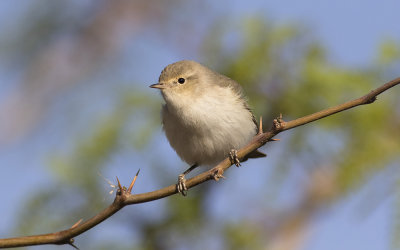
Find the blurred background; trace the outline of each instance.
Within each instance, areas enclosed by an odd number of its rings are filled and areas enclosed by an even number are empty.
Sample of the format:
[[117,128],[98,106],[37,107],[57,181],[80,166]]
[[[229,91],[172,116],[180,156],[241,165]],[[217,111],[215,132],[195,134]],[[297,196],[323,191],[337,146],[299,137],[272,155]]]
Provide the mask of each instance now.
[[[156,82],[161,71],[167,64],[183,59],[195,60],[240,82],[248,95],[256,117],[262,116],[267,130],[270,126],[272,119],[282,113],[285,120],[290,120],[357,97],[400,75],[400,26],[398,22],[399,0],[279,1],[107,1],[79,0],[61,1],[41,0],[20,2],[0,1],[0,186],[2,191],[0,206],[0,238],[52,232],[68,228],[81,218],[88,219],[110,204],[114,197],[107,179],[114,183],[116,175],[126,186],[140,167],[141,171],[133,193],[147,192],[175,183],[178,175],[187,167],[170,147],[161,129],[160,114],[162,99],[158,91],[147,87]],[[232,168],[224,174],[228,179],[204,184],[190,190],[188,197],[174,196],[157,201],[127,207],[106,221],[75,239],[81,249],[398,249],[400,245],[400,162],[400,87],[382,93],[374,104],[356,108],[280,134],[281,142],[269,143],[261,149],[268,154],[267,158],[247,161],[241,168]],[[28,249],[54,249],[54,246],[41,246]],[[71,249],[71,246],[60,246],[56,249]]]

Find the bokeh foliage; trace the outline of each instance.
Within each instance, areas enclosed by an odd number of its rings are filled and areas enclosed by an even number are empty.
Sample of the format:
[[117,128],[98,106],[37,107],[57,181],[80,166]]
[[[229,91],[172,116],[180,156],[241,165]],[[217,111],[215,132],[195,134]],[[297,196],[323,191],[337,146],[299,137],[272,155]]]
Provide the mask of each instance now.
[[[197,249],[208,247],[230,249],[264,249],[266,245],[273,247],[280,238],[292,241],[293,232],[304,230],[317,212],[338,202],[368,185],[377,176],[387,176],[373,185],[378,189],[386,189],[398,200],[393,203],[393,235],[400,231],[398,217],[400,194],[397,172],[399,165],[400,139],[400,117],[397,87],[379,97],[376,103],[347,111],[308,125],[285,132],[284,140],[278,146],[278,156],[274,157],[274,163],[265,167],[271,168],[270,175],[260,176],[265,182],[253,209],[257,217],[242,216],[233,220],[213,217],[209,197],[217,189],[226,182],[216,185],[208,183],[190,191],[190,195],[185,198],[174,196],[157,203],[150,214],[141,214],[147,209],[142,207],[135,212],[135,206],[124,209],[129,210],[114,220],[132,236],[114,240],[109,237],[98,239],[92,231],[79,237],[78,245],[85,249],[133,249]],[[220,19],[211,24],[198,51],[202,62],[240,82],[244,87],[256,115],[262,115],[266,130],[272,119],[282,113],[286,120],[297,118],[360,96],[395,76],[395,66],[400,64],[399,42],[387,41],[376,54],[376,61],[362,68],[348,68],[329,62],[329,53],[308,29],[298,24],[280,26],[260,16],[250,16],[234,20]],[[132,86],[121,86],[111,109],[98,120],[87,125],[72,138],[72,148],[66,153],[55,152],[49,158],[49,168],[54,179],[54,185],[50,188],[35,190],[21,210],[19,224],[15,229],[17,234],[33,234],[59,230],[72,224],[80,218],[89,218],[110,202],[104,200],[106,183],[97,173],[112,173],[113,165],[111,159],[128,148],[144,156],[139,163],[132,163],[136,169],[143,165],[152,165],[149,179],[154,187],[170,184],[167,180],[173,180],[182,168],[174,166],[169,173],[163,166],[168,164],[162,158],[162,153],[154,149],[159,140],[159,123],[160,95],[150,95],[132,82]],[[281,189],[287,189],[288,182],[300,179],[304,182],[292,191],[297,200],[290,208],[280,203]],[[246,210],[247,204],[230,204]],[[388,197],[373,197],[378,203]],[[367,208],[376,206],[365,201]],[[230,205],[224,208],[229,215]],[[108,227],[102,223],[97,228]],[[285,213],[272,212],[280,209]],[[239,171],[247,171],[246,166]],[[262,201],[267,196],[268,202]]]

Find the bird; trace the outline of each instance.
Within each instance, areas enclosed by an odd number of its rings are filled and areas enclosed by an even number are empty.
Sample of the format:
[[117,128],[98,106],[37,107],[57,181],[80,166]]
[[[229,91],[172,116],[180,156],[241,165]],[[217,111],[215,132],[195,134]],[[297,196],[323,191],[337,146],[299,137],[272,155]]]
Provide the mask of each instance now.
[[[243,88],[234,80],[222,74],[216,72],[197,62],[190,60],[183,60],[168,65],[163,69],[159,77],[158,83],[150,85],[151,88],[159,89],[165,102],[161,111],[163,129],[171,146],[182,160],[191,167],[178,176],[177,191],[186,197],[187,191],[185,175],[199,166],[214,166],[229,156],[236,166],[241,165],[236,155],[238,149],[246,145],[258,132],[258,126],[255,118],[248,104]],[[257,150],[249,154],[246,158],[255,158],[263,157],[267,155]]]

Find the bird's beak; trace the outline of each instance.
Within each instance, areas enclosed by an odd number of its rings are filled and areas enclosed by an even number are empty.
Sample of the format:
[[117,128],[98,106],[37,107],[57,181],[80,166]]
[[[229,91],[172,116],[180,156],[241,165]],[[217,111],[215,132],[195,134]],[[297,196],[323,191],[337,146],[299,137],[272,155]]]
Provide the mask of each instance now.
[[163,89],[166,87],[163,83],[155,83],[157,84],[153,84],[148,87],[152,88]]

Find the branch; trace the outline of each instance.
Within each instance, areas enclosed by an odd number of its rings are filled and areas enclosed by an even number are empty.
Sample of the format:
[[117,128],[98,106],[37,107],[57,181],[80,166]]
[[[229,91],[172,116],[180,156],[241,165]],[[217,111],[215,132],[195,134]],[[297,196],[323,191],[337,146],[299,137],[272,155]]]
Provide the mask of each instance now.
[[[58,244],[56,245],[69,244],[76,248],[73,244],[73,238],[87,231],[107,219],[127,205],[147,202],[163,198],[177,193],[176,184],[158,190],[146,193],[131,195],[131,190],[137,175],[136,175],[128,190],[119,184],[119,189],[112,204],[101,212],[81,224],[79,220],[71,228],[54,233],[12,238],[0,239],[0,248],[20,247],[25,246],[51,244]],[[237,157],[241,160],[245,159],[246,155],[264,145],[269,141],[274,141],[273,137],[282,132],[323,118],[348,109],[361,105],[373,103],[378,95],[400,83],[400,77],[389,82],[361,97],[345,103],[288,122],[284,122],[281,117],[274,120],[273,126],[269,131],[265,132],[260,131],[245,147],[237,151]],[[232,165],[230,160],[227,158],[210,170],[200,174],[186,181],[186,185],[188,189],[215,178],[216,173],[221,174]]]

